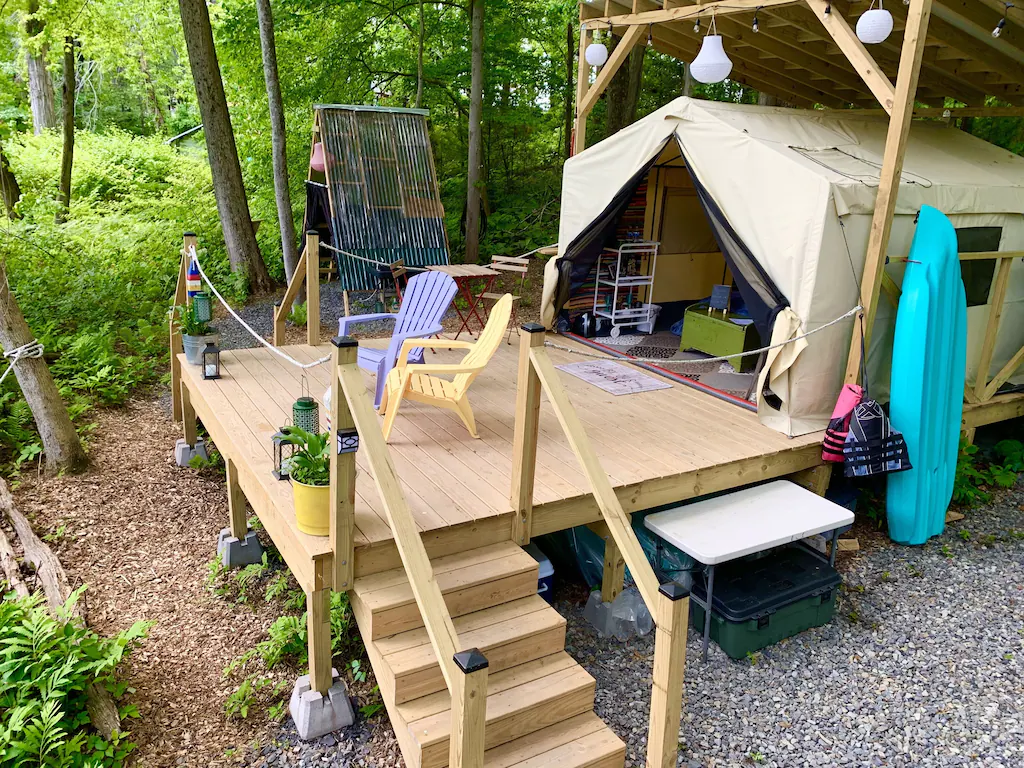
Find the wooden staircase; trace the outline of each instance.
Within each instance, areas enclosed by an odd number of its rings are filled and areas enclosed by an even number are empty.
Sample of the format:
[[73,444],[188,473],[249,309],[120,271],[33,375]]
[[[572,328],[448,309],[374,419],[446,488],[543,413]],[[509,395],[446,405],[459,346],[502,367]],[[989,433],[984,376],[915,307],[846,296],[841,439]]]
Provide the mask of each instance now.
[[[531,556],[510,541],[432,560],[433,573],[452,617],[461,648],[478,648],[489,660],[484,738],[486,768],[521,768],[556,765],[560,768],[623,768],[626,745],[593,713],[595,679],[564,651],[566,621],[537,595],[538,566]],[[408,768],[443,768],[448,765],[451,724],[451,699],[403,568],[356,579],[351,596],[352,605],[398,741]]]

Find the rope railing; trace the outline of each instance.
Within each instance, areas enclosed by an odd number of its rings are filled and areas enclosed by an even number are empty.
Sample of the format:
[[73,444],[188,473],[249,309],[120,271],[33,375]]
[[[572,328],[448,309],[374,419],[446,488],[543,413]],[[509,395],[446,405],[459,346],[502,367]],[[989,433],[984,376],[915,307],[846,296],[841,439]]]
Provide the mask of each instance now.
[[3,353],[3,357],[9,361],[9,365],[0,377],[0,385],[8,375],[14,368],[15,364],[21,359],[36,358],[42,357],[44,353],[44,348],[42,344],[34,339],[34,340],[8,351]]

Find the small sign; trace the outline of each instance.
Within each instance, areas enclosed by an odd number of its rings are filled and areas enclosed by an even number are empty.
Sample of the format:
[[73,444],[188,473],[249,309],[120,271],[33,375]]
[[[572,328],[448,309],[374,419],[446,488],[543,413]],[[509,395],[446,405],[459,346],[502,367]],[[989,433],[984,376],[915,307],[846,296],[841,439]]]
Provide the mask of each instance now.
[[723,312],[727,312],[729,308],[731,293],[731,286],[725,285],[714,285],[712,291],[709,303],[712,309],[719,310]]

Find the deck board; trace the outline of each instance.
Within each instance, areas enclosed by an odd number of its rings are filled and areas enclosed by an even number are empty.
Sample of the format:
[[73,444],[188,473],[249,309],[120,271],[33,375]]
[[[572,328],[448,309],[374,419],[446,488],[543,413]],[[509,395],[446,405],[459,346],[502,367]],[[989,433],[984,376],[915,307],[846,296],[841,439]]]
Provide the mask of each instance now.
[[[561,377],[604,467],[629,510],[640,509],[646,501],[662,503],[692,497],[707,488],[727,488],[813,466],[820,433],[792,439],[761,425],[752,413],[674,381],[669,389],[616,397],[565,373]],[[419,531],[436,551],[501,539],[502,526],[509,525],[518,346],[502,344],[492,361],[471,386],[470,394],[481,439],[472,439],[455,413],[406,400],[395,423],[390,449]],[[198,367],[182,363],[182,380],[200,417],[218,422],[210,431],[221,450],[246,468],[246,486],[278,511],[283,522],[295,525],[289,485],[272,479],[271,435],[290,420],[292,403],[299,395],[304,379],[312,396],[321,399],[328,382],[329,363],[303,371],[263,348],[222,352],[222,379],[203,381]],[[535,493],[535,514],[551,510],[541,529],[556,530],[558,524],[587,518],[588,486],[548,402],[542,397]],[[357,454],[355,539],[357,550],[389,544],[392,538],[365,462]],[[299,361],[310,362],[329,354],[330,346],[292,345],[285,350]],[[303,548],[314,557],[330,551],[326,540],[296,534]],[[429,362],[457,362],[463,351],[428,353]],[[548,351],[555,365],[585,359],[553,348]],[[370,570],[394,566],[394,557],[382,548]],[[363,371],[369,398],[375,377]],[[382,346],[386,340],[370,340],[367,345]],[[326,429],[326,409],[321,409],[322,426]],[[573,341],[559,341],[580,349]]]

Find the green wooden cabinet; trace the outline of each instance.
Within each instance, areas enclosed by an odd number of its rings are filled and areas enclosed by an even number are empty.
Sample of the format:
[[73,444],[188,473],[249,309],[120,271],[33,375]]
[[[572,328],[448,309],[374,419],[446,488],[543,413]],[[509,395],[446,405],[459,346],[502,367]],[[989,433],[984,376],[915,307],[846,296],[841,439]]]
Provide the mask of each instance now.
[[[706,305],[687,308],[685,313],[680,346],[680,350],[696,350],[715,357],[740,353],[758,348],[760,339],[755,327],[750,323],[743,325],[735,323],[729,318],[744,319],[734,315],[724,315],[722,311],[712,310],[709,316]],[[752,355],[730,361],[741,372],[749,372],[755,369],[758,357]]]

